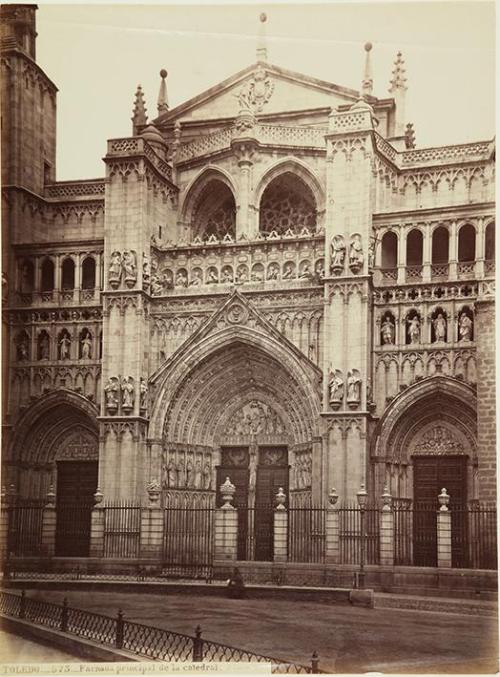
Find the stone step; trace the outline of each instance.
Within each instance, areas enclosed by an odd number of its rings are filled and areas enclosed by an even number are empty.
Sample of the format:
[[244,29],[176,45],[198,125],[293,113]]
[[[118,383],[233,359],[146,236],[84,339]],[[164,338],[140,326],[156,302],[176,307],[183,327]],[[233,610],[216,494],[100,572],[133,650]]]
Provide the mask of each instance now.
[[428,611],[443,613],[451,613],[493,617],[496,617],[498,613],[498,606],[496,602],[492,601],[479,601],[467,599],[425,597],[421,597],[413,595],[399,595],[376,592],[374,596],[374,604],[375,608],[385,607],[386,608],[407,610]]

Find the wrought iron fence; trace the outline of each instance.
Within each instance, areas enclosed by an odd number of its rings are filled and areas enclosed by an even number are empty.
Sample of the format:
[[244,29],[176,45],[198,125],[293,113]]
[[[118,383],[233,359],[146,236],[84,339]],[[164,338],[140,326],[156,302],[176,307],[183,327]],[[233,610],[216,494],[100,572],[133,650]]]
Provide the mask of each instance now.
[[215,508],[169,508],[164,508],[164,532],[163,569],[164,573],[171,576],[212,578],[215,531],[214,525],[215,515]]
[[194,636],[186,635],[168,630],[124,620],[123,612],[119,610],[115,618],[79,609],[69,607],[65,598],[62,605],[28,598],[24,590],[19,594],[0,591],[0,613],[5,616],[20,618],[44,626],[81,637],[156,660],[187,662],[215,661],[220,662],[263,662],[271,664],[273,673],[290,674],[311,674],[324,673],[319,668],[319,660],[314,652],[309,666],[277,658],[257,654],[253,652],[203,639],[200,626],[196,628]]
[[8,526],[7,549],[9,555],[22,556],[34,556],[40,554],[42,547],[42,537],[44,504],[40,500],[22,504],[23,505],[7,506],[2,509],[7,512]]
[[263,504],[252,507],[237,507],[238,517],[237,560],[254,561],[272,561],[274,556],[274,514],[275,506],[268,504]]
[[411,499],[401,499],[397,498],[393,500],[392,508],[394,517],[394,565],[413,565],[413,513],[411,505]]
[[[361,548],[364,547],[365,564],[378,564],[380,560],[380,508],[376,506],[370,506],[362,510],[356,505],[345,504],[339,508],[339,540],[340,564],[361,564]],[[363,518],[364,528],[362,531],[361,522]],[[361,537],[364,530],[364,538]]]
[[450,510],[451,514],[452,566],[459,567],[485,569],[497,569],[497,513],[496,508],[474,503],[470,506],[456,507]]
[[288,561],[296,562],[323,563],[325,560],[326,546],[326,509],[322,507],[308,507],[304,508],[289,508],[288,513]]
[[136,558],[140,556],[141,514],[141,506],[128,503],[115,504],[105,505],[103,509],[104,513],[104,556],[109,557]]

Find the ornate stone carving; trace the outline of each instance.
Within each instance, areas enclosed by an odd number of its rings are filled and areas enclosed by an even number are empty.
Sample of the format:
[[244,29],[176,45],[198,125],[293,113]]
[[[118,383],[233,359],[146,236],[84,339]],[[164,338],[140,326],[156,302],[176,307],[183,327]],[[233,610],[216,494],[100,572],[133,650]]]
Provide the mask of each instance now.
[[452,433],[447,427],[441,425],[437,425],[430,429],[424,432],[420,440],[414,445],[412,453],[415,454],[441,455],[448,454],[462,454],[466,453],[462,444]]
[[465,311],[461,313],[459,320],[459,342],[468,342],[472,340],[473,321],[472,320]]
[[135,284],[137,280],[137,269],[136,252],[133,250],[127,250],[123,252],[122,259],[122,264],[124,276],[125,283],[127,287],[132,288]]
[[330,270],[333,275],[340,275],[344,270],[346,247],[344,237],[341,235],[335,235],[332,240],[330,248],[331,248],[331,259]]
[[92,355],[92,342],[90,332],[87,329],[87,333],[83,334],[80,340],[80,345],[81,355],[82,359],[91,359]]
[[162,455],[162,486],[166,489],[194,489],[207,491],[211,489],[212,483],[212,474],[211,459],[210,455],[202,451],[187,449],[189,450],[176,450],[164,451]]
[[335,371],[330,371],[329,388],[329,400],[330,406],[334,409],[338,409],[341,405],[343,399],[344,393],[344,381],[342,373],[340,370],[336,369]]
[[65,330],[60,334],[59,345],[59,360],[66,360],[70,359],[71,343],[71,339],[68,332]]
[[265,69],[260,64],[254,71],[252,79],[244,84],[236,95],[240,106],[240,110],[245,110],[258,112],[262,110],[263,106],[268,102],[273,92],[274,86]]
[[118,408],[119,402],[119,381],[117,377],[110,377],[104,389],[106,402],[106,408],[107,412],[112,414],[116,412]]
[[350,247],[349,252],[349,266],[352,272],[356,274],[361,270],[364,262],[364,257],[361,239],[361,235],[356,233],[351,235]]
[[229,305],[226,311],[226,321],[230,324],[245,324],[248,320],[249,315],[248,310],[241,302],[235,301]]
[[410,345],[416,345],[420,343],[420,338],[421,326],[419,318],[415,314],[415,316],[407,320],[407,328],[409,340]]
[[122,260],[121,253],[116,250],[112,252],[110,259],[110,263],[108,269],[108,280],[111,287],[115,289],[119,287],[120,283],[121,276],[122,270]]
[[224,434],[233,436],[238,435],[275,434],[283,434],[285,431],[285,427],[278,414],[268,405],[256,400],[254,400],[244,405],[239,411],[234,414],[226,426]]
[[129,413],[133,408],[135,399],[135,395],[134,380],[131,376],[122,379],[121,384],[122,405],[122,409],[125,413]]
[[294,489],[303,489],[311,487],[312,481],[312,449],[301,451],[295,451],[295,462],[293,467],[294,475]]
[[361,399],[361,380],[360,373],[357,369],[353,369],[348,372],[347,381],[347,403],[350,408],[353,409],[357,408],[359,406]]
[[433,320],[434,334],[434,342],[438,343],[441,342],[446,342],[447,328],[447,323],[446,319],[442,313],[438,313],[436,318]]
[[143,291],[148,291],[151,279],[151,268],[149,259],[146,253],[143,253],[143,270],[142,279]]
[[140,411],[143,412],[147,410],[147,406],[148,386],[145,377],[140,377],[140,388],[139,386],[140,393]]
[[384,317],[381,327],[381,337],[383,345],[390,345],[394,344],[395,340],[395,324],[391,314],[387,313]]

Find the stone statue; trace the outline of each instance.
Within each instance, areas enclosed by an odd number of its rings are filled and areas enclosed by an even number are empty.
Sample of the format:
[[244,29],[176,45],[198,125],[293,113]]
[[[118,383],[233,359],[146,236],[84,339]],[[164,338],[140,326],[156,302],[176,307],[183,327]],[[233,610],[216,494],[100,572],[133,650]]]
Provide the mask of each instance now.
[[251,276],[251,281],[258,282],[262,282],[264,278],[263,273],[259,268],[255,267],[252,269]]
[[148,386],[145,379],[142,376],[140,379],[140,410],[143,411],[147,409],[147,402]]
[[184,271],[181,270],[177,272],[176,277],[175,286],[180,287],[187,287],[188,285],[188,280],[187,276]]
[[151,291],[152,295],[156,296],[161,294],[163,290],[163,286],[161,278],[159,274],[155,273],[152,277],[151,282]]
[[359,403],[361,394],[361,380],[359,371],[357,369],[353,369],[348,372],[347,381],[347,398],[348,402],[353,403]]
[[434,330],[435,334],[435,342],[446,342],[446,337],[447,323],[442,313],[439,313],[433,321]]
[[50,356],[50,342],[47,334],[43,333],[40,337],[39,342],[39,352],[41,360],[48,360]]
[[177,485],[177,469],[173,458],[170,458],[167,466],[167,470],[168,486],[174,489]]
[[364,260],[364,256],[361,241],[361,235],[357,234],[352,234],[351,238],[349,256],[349,266],[353,272],[358,272],[362,267]]
[[208,269],[207,282],[209,284],[214,284],[218,283],[218,276],[216,270],[212,268]]
[[395,336],[395,324],[390,316],[386,316],[386,317],[381,326],[381,330],[382,344],[386,345],[390,345],[394,344]]
[[120,252],[115,250],[111,255],[110,262],[108,270],[108,279],[111,285],[115,287],[119,285],[120,280],[121,276],[122,265],[122,261]]
[[229,268],[224,268],[222,272],[222,278],[221,282],[224,283],[232,283],[233,281],[233,274],[231,269]]
[[307,279],[311,277],[311,274],[309,264],[305,262],[299,275],[300,280],[301,279]]
[[200,286],[202,283],[202,278],[201,271],[198,269],[194,270],[192,276],[189,286]]
[[203,488],[202,487],[202,470],[201,461],[198,460],[195,465],[194,476],[194,488],[199,489]]
[[137,273],[136,256],[135,251],[131,250],[129,251],[124,251],[122,259],[122,264],[124,272],[125,278],[125,282],[130,288],[136,282],[137,278]]
[[191,488],[193,484],[193,478],[194,480],[193,473],[193,464],[191,460],[188,460],[186,464],[186,482],[185,486],[189,488]]
[[282,278],[285,280],[288,279],[293,279],[294,277],[294,272],[293,263],[289,262],[287,262],[284,267],[283,272]]
[[143,289],[147,289],[148,286],[150,282],[150,268],[149,259],[145,252],[144,254],[143,252],[143,275],[142,279],[143,285]]
[[203,471],[203,489],[209,490],[211,487],[211,470],[210,465],[208,462],[204,464]]
[[472,341],[472,333],[473,323],[470,317],[463,311],[460,316],[459,323],[459,341]]
[[334,371],[336,372],[330,371],[329,388],[329,399],[330,403],[339,403],[342,401],[344,392],[344,380],[342,376],[342,372],[338,369]]
[[371,270],[374,267],[375,263],[375,251],[376,241],[374,238],[370,238],[369,246],[368,251],[368,265]]
[[71,341],[67,334],[63,334],[59,342],[59,360],[65,360],[70,358]]
[[408,332],[411,345],[415,345],[420,343],[420,322],[417,316],[415,316],[408,321]]
[[269,266],[268,270],[267,279],[270,280],[277,280],[279,275],[279,268],[278,264],[274,263],[273,263]]
[[29,359],[29,356],[28,343],[25,337],[23,337],[20,341],[17,346],[17,352],[18,360],[21,361],[25,361]]
[[248,281],[248,275],[247,270],[245,266],[239,266],[237,270],[236,281],[240,283],[243,283]]
[[106,407],[108,410],[117,409],[118,405],[118,396],[119,386],[117,377],[110,377],[105,387],[104,387],[106,403]]
[[132,377],[122,379],[121,387],[122,393],[122,409],[132,409],[134,404],[134,381]]
[[88,331],[83,337],[82,335],[81,344],[81,353],[82,359],[91,359],[92,349],[92,343],[90,335]]
[[344,266],[346,247],[343,235],[335,235],[332,240],[331,247],[331,260],[330,269],[333,274],[339,274],[343,270]]

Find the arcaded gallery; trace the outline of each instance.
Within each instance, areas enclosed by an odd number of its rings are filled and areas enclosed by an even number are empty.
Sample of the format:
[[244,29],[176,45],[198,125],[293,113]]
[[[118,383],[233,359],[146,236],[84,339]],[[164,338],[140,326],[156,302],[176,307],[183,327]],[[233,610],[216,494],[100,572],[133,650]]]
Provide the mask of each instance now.
[[393,69],[376,91],[389,87],[387,98],[375,97],[372,68],[377,46],[359,44],[361,71],[353,89],[273,65],[268,59],[265,15],[261,15],[255,62],[176,107],[168,107],[169,77],[159,64],[157,104],[130,85],[131,136],[102,140],[102,177],[89,180],[55,181],[57,87],[36,62],[36,5],[2,5],[2,18],[3,456],[0,546],[4,569],[14,575],[50,571],[212,579],[236,563],[248,581],[302,585],[363,584],[388,588],[414,576],[429,588],[439,581],[492,581],[496,567],[495,317],[495,147],[492,139],[449,146],[418,148],[418,129],[404,117],[408,82],[403,54],[395,52]]

